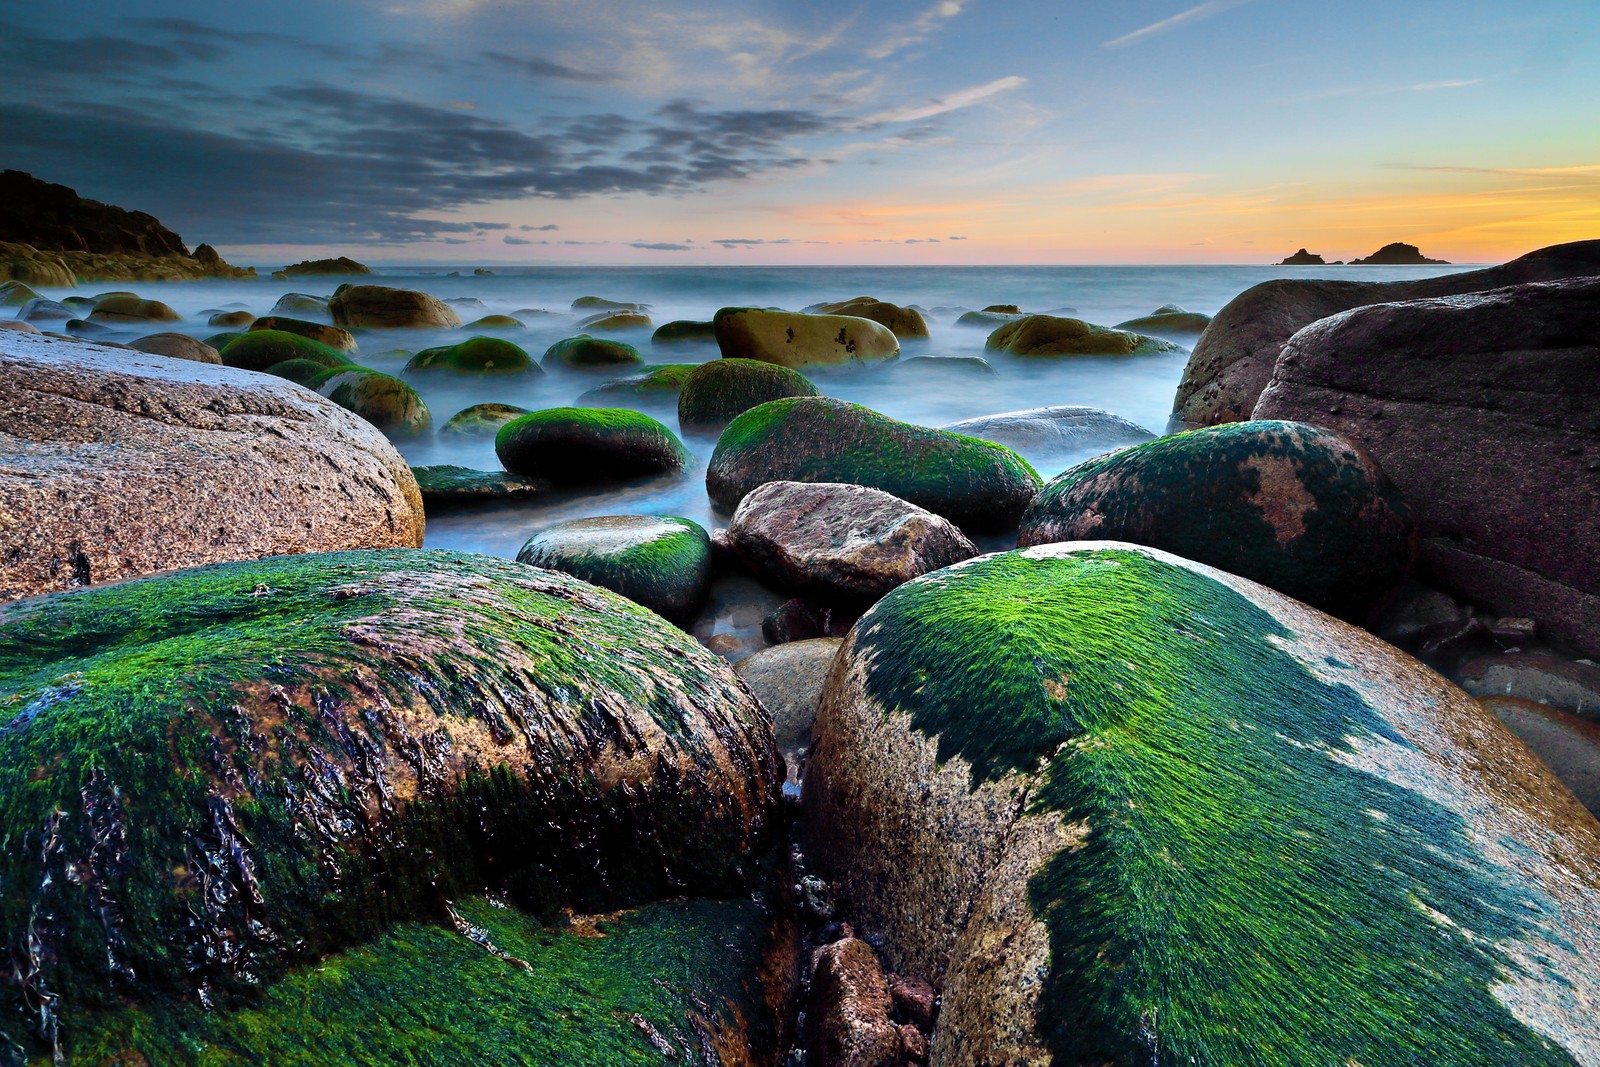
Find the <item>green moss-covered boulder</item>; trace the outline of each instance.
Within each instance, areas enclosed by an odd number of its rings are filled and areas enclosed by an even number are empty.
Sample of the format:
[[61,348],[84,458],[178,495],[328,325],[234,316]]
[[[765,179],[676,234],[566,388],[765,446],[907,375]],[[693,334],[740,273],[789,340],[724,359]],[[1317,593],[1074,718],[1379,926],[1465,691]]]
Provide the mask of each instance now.
[[315,379],[310,384],[317,392],[376,426],[392,439],[417,435],[430,428],[432,420],[429,410],[419,394],[408,383],[389,375],[363,367],[333,368],[328,376]]
[[102,323],[130,323],[179,321],[181,317],[177,311],[160,301],[142,299],[131,293],[106,295],[97,300],[93,310],[88,316],[90,321]]
[[1409,513],[1397,490],[1366,453],[1340,435],[1302,423],[1263,420],[1205,428],[1165,437],[1084,462],[1049,481],[1029,508],[1019,533],[1022,546],[1089,538],[1123,540],[1154,546],[1247,577],[1333,613],[1356,620],[1405,578],[1415,555],[1415,545]]
[[278,315],[268,315],[256,320],[248,326],[249,331],[274,330],[293,333],[310,338],[341,352],[354,352],[358,346],[354,335],[349,331],[339,327]]
[[234,327],[243,327],[247,328],[256,320],[256,316],[251,312],[243,310],[233,310],[231,311],[218,311],[213,313],[208,317],[207,324],[211,326]]
[[474,405],[451,416],[441,428],[440,433],[468,436],[492,436],[506,423],[517,417],[528,413],[528,409],[493,402]]
[[580,406],[615,406],[621,404],[674,404],[687,376],[696,368],[695,364],[659,364],[639,367],[640,373],[606,382],[581,394],[574,403]]
[[651,344],[705,343],[715,343],[714,324],[709,321],[685,320],[674,320],[656,328],[651,337]]
[[294,358],[275,364],[265,370],[265,373],[310,387],[313,382],[327,377],[329,368],[316,360],[300,358]]
[[696,522],[673,516],[621,515],[590,517],[557,524],[534,535],[522,547],[516,558],[519,562],[561,571],[616,592],[676,622],[685,622],[705,602],[712,575],[711,545],[708,533]]
[[326,319],[330,314],[329,299],[305,293],[290,292],[281,295],[267,314],[277,316],[301,316],[310,315]]
[[[414,550],[271,557],[26,600],[0,607],[0,806],[7,849],[0,853],[0,931],[8,958],[31,961],[0,985],[7,1042],[47,1053],[52,1039],[68,1048],[110,1011],[113,1026],[181,1003],[252,1004],[251,991],[268,989],[260,1028],[245,1015],[185,1015],[249,1045],[302,1040],[269,1023],[297,1012],[311,1040],[347,1024],[365,1034],[365,1015],[321,1011],[295,994],[295,981],[314,981],[334,1005],[365,981],[399,994],[419,961],[369,969],[342,955],[296,977],[284,971],[378,937],[366,951],[381,953],[422,932],[404,922],[447,917],[451,902],[486,892],[541,918],[568,908],[591,913],[681,894],[732,895],[750,888],[773,829],[781,765],[765,717],[720,658],[628,600],[566,576],[488,557]],[[486,962],[506,944],[457,926]],[[530,977],[513,963],[492,984],[503,990]],[[414,1024],[384,1040],[426,1041],[431,1028]],[[172,1062],[155,1046],[147,1062]],[[442,1006],[413,1001],[421,1016]]]
[[1024,357],[1044,357],[1090,355],[1123,356],[1180,352],[1180,347],[1170,341],[1095,325],[1079,319],[1042,315],[1030,315],[999,326],[986,339],[986,348]]
[[670,429],[647,415],[629,409],[566,407],[535,411],[504,424],[495,436],[496,453],[507,471],[570,484],[614,480],[682,470],[692,462],[692,456]]
[[977,531],[1013,529],[1041,483],[1035,471],[1009,448],[972,438],[900,422],[858,405],[826,397],[798,397],[761,404],[736,417],[719,438],[707,472],[707,489],[714,504],[730,513],[750,491],[769,481],[838,482],[877,488],[945,517],[965,529]]
[[1250,581],[1156,550],[1112,542],[1078,542],[983,556],[900,586],[861,618],[839,653],[821,702],[803,798],[817,873],[835,881],[857,933],[882,945],[888,968],[929,978],[943,994],[930,1063],[1429,1065],[1551,1067],[1593,1062],[1593,1004],[1600,979],[1600,824],[1483,708],[1418,662],[1370,635]]
[[525,350],[509,341],[493,337],[474,337],[453,345],[424,349],[411,358],[404,369],[408,372],[427,371],[443,371],[472,374],[530,374],[539,375],[543,373],[532,361]]
[[529,499],[547,493],[550,488],[549,483],[503,471],[482,471],[455,465],[428,465],[411,468],[426,510],[431,513],[475,505]]
[[15,280],[0,282],[0,307],[21,307],[40,297],[38,293],[24,282]]
[[732,358],[723,358],[694,367],[686,377],[678,397],[678,412],[680,423],[685,429],[720,430],[737,416],[757,405],[783,398],[818,395],[816,387],[800,373],[787,367],[762,361]]
[[502,330],[525,329],[525,323],[512,316],[500,314],[488,314],[465,325],[464,329],[485,330],[491,329]]
[[220,353],[230,342],[245,335],[243,331],[223,331],[204,338],[205,343]]
[[583,335],[560,340],[549,347],[540,361],[545,366],[563,366],[575,368],[605,368],[621,365],[643,363],[642,357],[634,346],[620,342]]
[[219,351],[224,365],[249,370],[264,371],[278,363],[293,359],[311,360],[329,368],[348,366],[352,363],[343,352],[301,334],[276,330],[250,330],[224,342]]
[[892,330],[872,320],[848,315],[809,314],[751,307],[729,307],[718,310],[713,319],[716,340],[723,357],[759,360],[792,368],[889,360],[898,357],[900,345]]
[[96,1019],[70,1040],[68,1061],[81,1067],[114,1067],[140,1062],[178,1067],[255,1067],[262,1064],[491,1064],[523,1067],[568,1064],[596,1067],[679,1067],[686,1063],[731,1067],[777,1062],[783,1031],[776,977],[787,952],[786,927],[750,900],[690,899],[544,925],[496,900],[474,897],[448,904],[449,923],[403,922],[370,943],[293,970],[246,1003],[210,1012],[191,1004],[133,1008]]

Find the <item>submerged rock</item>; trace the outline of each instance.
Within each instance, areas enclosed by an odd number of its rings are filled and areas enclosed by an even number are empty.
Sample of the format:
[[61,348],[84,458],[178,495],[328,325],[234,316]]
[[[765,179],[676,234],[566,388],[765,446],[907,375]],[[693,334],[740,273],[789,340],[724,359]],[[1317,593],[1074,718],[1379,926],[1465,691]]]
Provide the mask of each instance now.
[[1335,434],[1300,422],[1256,421],[1200,429],[1138,445],[1080,464],[1045,485],[1022,520],[1019,542],[1022,546],[1104,538],[1149,545],[1244,576],[1332,613],[1357,620],[1405,578],[1416,552],[1410,519],[1400,495],[1366,453]]
[[946,431],[983,439],[1026,453],[1056,456],[1093,450],[1104,451],[1153,440],[1156,435],[1129,420],[1097,408],[1077,406],[1056,406],[1001,413],[969,419],[941,427]]
[[1163,338],[1184,340],[1196,337],[1204,331],[1211,321],[1211,317],[1200,313],[1190,312],[1176,305],[1165,305],[1148,315],[1135,318],[1116,324],[1114,329],[1152,335]]
[[695,369],[696,364],[641,365],[639,373],[606,382],[581,394],[574,403],[580,406],[615,406],[620,403],[674,405],[687,376]]
[[1128,356],[1179,351],[1179,347],[1166,340],[1090,324],[1079,319],[1042,315],[1030,315],[1000,326],[988,336],[985,347],[1024,357],[1042,357],[1092,355]]
[[509,341],[492,337],[474,337],[456,344],[425,349],[415,354],[406,364],[405,372],[444,371],[465,374],[529,374],[541,377],[544,372],[533,362],[525,350]]
[[0,334],[0,442],[8,456],[0,481],[0,600],[218,561],[309,551],[421,545],[423,530],[421,503],[410,471],[391,445],[368,424],[312,393],[276,379],[208,365],[34,336]]
[[515,317],[501,314],[488,314],[465,325],[464,329],[475,330],[500,329],[498,330],[525,329],[525,324]]
[[173,308],[159,301],[143,299],[131,294],[110,294],[98,300],[87,318],[92,322],[117,324],[122,323],[165,322],[179,321],[181,317]]
[[462,324],[455,310],[429,294],[417,291],[372,285],[346,285],[339,287],[328,304],[335,324],[343,327],[391,328],[454,328]]
[[227,339],[219,350],[222,361],[227,366],[248,370],[266,371],[278,363],[293,359],[311,360],[328,368],[347,367],[353,365],[345,353],[301,334],[277,330],[252,330]]
[[899,587],[861,618],[840,653],[823,698],[803,799],[817,872],[834,880],[859,935],[881,945],[890,968],[930,978],[943,994],[930,1057],[934,1064],[1265,1062],[1394,1064],[1428,1062],[1521,1067],[1595,1061],[1590,1001],[1600,992],[1600,949],[1586,933],[1600,928],[1600,825],[1487,711],[1423,666],[1367,634],[1247,580],[1152,549],[1095,541],[982,556]]
[[[0,610],[0,694],[26,716],[0,735],[0,799],[8,838],[41,842],[0,856],[7,892],[0,904],[6,948],[37,963],[0,993],[11,1004],[49,1005],[29,1014],[46,1048],[52,1032],[70,1042],[84,1014],[113,1002],[169,1005],[178,995],[212,1001],[279,980],[285,970],[448,910],[449,902],[490,890],[541,919],[568,908],[592,913],[680,894],[733,895],[750,889],[774,825],[780,765],[765,718],[728,667],[675,629],[628,601],[575,579],[488,557],[443,552],[393,551],[286,557],[206,568],[10,605]],[[293,1041],[268,1029],[248,1042]]]
[[643,363],[642,357],[634,346],[620,342],[582,335],[557,341],[547,349],[541,360],[544,366],[561,365],[578,368],[605,367],[619,365]]
[[679,471],[693,462],[690,453],[666,426],[642,413],[626,409],[565,407],[535,411],[506,423],[496,434],[496,453],[507,470],[560,483],[582,483],[620,480],[643,475]]
[[987,530],[1013,528],[1039,486],[1038,476],[1024,460],[1001,445],[897,421],[861,406],[826,397],[798,397],[761,404],[736,417],[719,438],[707,471],[707,489],[714,504],[731,513],[748,493],[769,481],[842,482],[880,489],[947,518],[964,529]]
[[886,327],[900,340],[925,338],[929,337],[929,329],[921,313],[913,308],[903,307],[867,296],[863,296],[840,302],[823,304],[804,309],[809,313],[852,316],[870,319]]
[[481,471],[455,465],[430,465],[412,468],[426,510],[431,513],[480,504],[530,499],[550,492],[549,483],[501,471]]
[[676,516],[623,515],[590,517],[556,524],[534,535],[522,547],[516,558],[520,562],[563,572],[619,593],[672,621],[683,623],[704,603],[709,590],[712,569],[710,537],[699,524]]
[[877,361],[896,358],[901,346],[890,329],[868,319],[842,315],[814,315],[762,308],[730,307],[719,310],[713,320],[717,343],[723,357],[759,360],[792,368]]
[[789,397],[818,395],[815,385],[797,371],[765,361],[731,358],[723,358],[695,366],[685,377],[678,398],[678,417],[684,430],[719,431],[740,414],[760,404]]
[[711,321],[675,320],[656,328],[651,337],[651,344],[705,343],[715,343],[714,325]]
[[441,428],[441,433],[448,434],[483,436],[492,436],[506,423],[517,417],[528,413],[528,409],[500,403],[482,403],[466,408],[450,417]]
[[281,295],[267,314],[272,315],[299,316],[312,315],[324,318],[331,316],[328,298],[302,293],[291,292]]
[[249,311],[241,310],[219,311],[212,314],[208,317],[207,324],[211,326],[236,327],[248,327],[256,320],[256,316]]
[[638,311],[603,311],[579,320],[578,327],[583,330],[614,331],[649,329],[654,325],[648,315]]

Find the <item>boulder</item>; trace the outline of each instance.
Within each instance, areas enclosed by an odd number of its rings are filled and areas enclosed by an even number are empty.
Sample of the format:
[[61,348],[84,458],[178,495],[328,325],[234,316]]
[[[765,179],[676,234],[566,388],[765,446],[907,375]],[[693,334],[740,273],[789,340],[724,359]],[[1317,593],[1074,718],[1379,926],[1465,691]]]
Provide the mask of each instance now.
[[143,352],[202,363],[222,365],[223,361],[217,350],[186,334],[166,332],[144,336],[129,343],[130,348]]
[[301,334],[278,330],[251,330],[226,340],[219,350],[223,364],[241,369],[265,371],[278,363],[293,359],[311,360],[327,368],[349,367],[351,363],[344,353],[321,342]]
[[580,320],[577,325],[581,330],[614,331],[649,329],[653,326],[651,319],[640,311],[603,311]]
[[21,281],[12,280],[0,283],[0,307],[14,307],[21,308],[36,300],[41,299],[40,295],[33,288]]
[[326,318],[331,316],[329,299],[311,294],[290,292],[281,295],[268,313],[272,315],[297,316],[313,315],[321,318]]
[[524,323],[514,317],[500,314],[488,314],[465,325],[464,329],[477,330],[495,329],[500,330],[525,329]]
[[640,303],[612,301],[608,299],[590,295],[575,299],[570,306],[573,311],[627,311],[642,312],[650,310],[651,305]]
[[880,489],[942,516],[968,530],[983,531],[1012,529],[1039,487],[1038,476],[1028,463],[1004,446],[894,420],[861,406],[826,397],[796,397],[769,402],[750,409],[732,421],[718,440],[705,477],[710,498],[718,507],[731,513],[748,493],[769,481],[841,482]]
[[722,357],[758,360],[793,368],[876,361],[897,358],[900,346],[891,330],[866,318],[838,315],[813,315],[761,308],[729,307],[718,310],[713,319],[715,335]]
[[915,309],[903,307],[867,296],[863,296],[844,301],[811,306],[804,310],[808,313],[854,316],[872,320],[886,327],[900,340],[929,338],[929,330],[923,315]]
[[474,436],[492,436],[506,423],[517,417],[528,413],[528,409],[499,403],[482,403],[466,408],[452,416],[441,428],[441,433]]
[[546,494],[550,489],[549,483],[501,471],[481,471],[456,465],[426,465],[412,468],[426,511],[431,514],[475,505],[527,500]]
[[1533,701],[1600,720],[1600,666],[1537,652],[1522,652],[1473,657],[1451,672],[1453,679],[1468,693],[1478,697],[1501,696]]
[[243,327],[247,328],[256,320],[256,316],[250,312],[242,310],[234,310],[232,311],[219,311],[212,314],[208,317],[207,324],[211,326],[234,327]]
[[842,643],[842,638],[821,637],[779,644],[756,652],[735,662],[733,669],[758,699],[771,718],[776,741],[789,764],[789,777],[800,780],[800,755],[810,747],[812,730],[822,692],[836,652]]
[[687,377],[695,368],[696,364],[659,364],[641,366],[638,373],[609,381],[584,392],[573,402],[579,406],[617,406],[625,404],[657,404],[669,406],[675,405],[680,390]]
[[[1291,339],[1256,409],[1256,417],[1300,419],[1330,428],[1356,442],[1381,465],[1410,504],[1421,538],[1418,574],[1427,584],[1487,610],[1491,615],[1534,618],[1542,630],[1595,656],[1600,650],[1600,416],[1600,278],[1523,285],[1445,299],[1410,301],[1365,307],[1316,323]],[[1589,243],[1600,261],[1600,241]]]
[[[534,965],[508,966],[506,952],[452,904],[485,893],[545,921],[679,896],[748,894],[775,829],[781,766],[765,717],[726,664],[648,612],[586,582],[489,557],[430,551],[385,551],[285,557],[215,566],[17,603],[0,609],[0,694],[23,715],[0,736],[0,805],[7,839],[40,843],[0,855],[5,952],[31,964],[1,988],[11,1039],[21,1038],[24,1004],[38,1044],[72,1040],[105,1007],[144,1004],[156,1015],[180,998],[202,1010],[288,978],[284,973],[422,919],[443,918],[478,956],[496,957],[495,985]],[[246,1043],[290,1041],[259,1025],[234,1034]],[[412,969],[431,970],[435,962],[415,951]],[[416,996],[395,974],[395,995]],[[473,996],[473,1027],[487,1026]],[[277,1001],[294,1018],[294,995]]]
[[901,586],[863,616],[840,651],[823,697],[803,798],[814,870],[832,880],[860,937],[879,945],[891,970],[924,976],[943,992],[931,1064],[1405,1064],[1546,1065],[1596,1062],[1591,1004],[1600,988],[1600,825],[1491,714],[1431,671],[1378,639],[1255,583],[1151,548],[1088,541],[982,556]]
[[1600,239],[1546,247],[1498,267],[1413,281],[1367,282],[1316,280],[1274,280],[1254,286],[1229,302],[1195,345],[1176,393],[1174,419],[1185,425],[1208,425],[1248,419],[1271,378],[1281,349],[1294,333],[1315,321],[1359,306],[1477,292],[1521,283],[1600,274]]
[[695,366],[686,376],[678,396],[678,414],[680,423],[685,430],[721,431],[734,418],[753,407],[774,400],[799,396],[815,396],[818,392],[814,384],[798,372],[784,366],[757,360],[723,358]]
[[1055,457],[1099,453],[1152,440],[1156,435],[1129,420],[1100,409],[1078,406],[1051,406],[977,417],[946,425],[942,429],[1000,444],[1024,454]]
[[693,456],[667,427],[646,415],[629,409],[564,407],[535,411],[507,422],[495,435],[496,454],[508,471],[561,483],[576,484],[621,480],[644,475],[675,472],[691,465]]
[[293,358],[273,364],[261,372],[277,377],[314,389],[316,384],[328,377],[329,368],[323,362],[306,358]]
[[1211,317],[1200,313],[1190,312],[1175,305],[1166,305],[1148,315],[1131,319],[1117,324],[1114,329],[1152,335],[1161,338],[1184,340],[1192,339],[1202,333],[1211,321]]
[[341,352],[353,352],[358,348],[355,336],[343,328],[274,314],[257,319],[247,327],[247,331],[271,330],[299,334]]
[[421,503],[409,469],[390,444],[370,426],[322,398],[287,382],[230,369],[42,337],[0,334],[0,450],[8,456],[0,470],[0,600],[218,561],[338,549],[421,545],[423,530]]
[[1255,421],[1199,429],[1138,445],[1077,465],[1046,484],[1023,517],[1019,541],[1022,546],[1089,539],[1124,540],[1149,545],[1250,578],[1322,609],[1357,621],[1406,578],[1416,547],[1405,505],[1387,478],[1364,452],[1336,434],[1303,423]]
[[729,541],[742,561],[759,577],[777,587],[820,600],[865,607],[908,580],[977,555],[977,548],[949,520],[880,490],[850,484],[770,481],[745,495],[728,526]]
[[561,340],[550,346],[543,355],[541,362],[544,366],[563,366],[581,369],[643,363],[642,357],[634,346],[620,342],[591,337],[585,334]]
[[406,372],[443,371],[464,374],[488,374],[501,375],[518,374],[542,377],[544,372],[533,362],[525,350],[509,341],[493,337],[475,337],[450,345],[424,349],[412,357],[405,366]]
[[851,936],[818,948],[813,956],[811,981],[812,995],[805,1036],[806,1062],[838,1067],[902,1067],[901,1044],[898,1029],[890,1017],[892,1001],[883,971],[870,945]]
[[0,319],[0,329],[22,333],[37,334],[41,332],[32,324],[21,320],[7,319]]
[[412,386],[398,378],[365,367],[347,366],[332,368],[322,376],[311,381],[311,387],[340,406],[355,413],[393,438],[409,438],[420,434],[431,428],[431,414],[424,401]]
[[64,303],[40,297],[26,301],[17,313],[17,318],[25,321],[36,322],[65,321],[77,317],[77,311]]
[[342,257],[306,260],[282,268],[281,273],[288,277],[301,276],[350,276],[369,275],[374,272],[368,267],[350,258]]
[[173,308],[159,301],[142,299],[133,294],[113,294],[97,301],[88,317],[90,321],[100,323],[131,323],[180,321],[181,317]]
[[454,310],[433,296],[418,291],[371,285],[346,285],[340,287],[328,303],[335,325],[347,327],[387,328],[453,328],[461,325],[461,320]]
[[1600,724],[1536,701],[1504,696],[1481,696],[1478,702],[1496,716],[1533,751],[1588,810],[1600,815]]
[[675,622],[683,623],[705,602],[710,586],[712,569],[710,537],[698,523],[674,516],[620,515],[588,517],[561,523],[538,532],[523,545],[516,558],[519,562],[567,573],[620,594]]
[[1094,355],[1118,356],[1156,354],[1178,351],[1178,346],[1167,340],[1090,324],[1080,319],[1041,315],[1030,315],[999,326],[987,338],[985,348],[1023,357],[1044,357]]
[[959,316],[955,322],[955,326],[979,328],[991,331],[1001,326],[1018,321],[1029,316],[1014,309],[1015,305],[1006,305],[1014,310],[1010,311],[968,311]]
[[675,320],[656,328],[651,337],[652,344],[703,343],[715,343],[714,325],[711,321]]

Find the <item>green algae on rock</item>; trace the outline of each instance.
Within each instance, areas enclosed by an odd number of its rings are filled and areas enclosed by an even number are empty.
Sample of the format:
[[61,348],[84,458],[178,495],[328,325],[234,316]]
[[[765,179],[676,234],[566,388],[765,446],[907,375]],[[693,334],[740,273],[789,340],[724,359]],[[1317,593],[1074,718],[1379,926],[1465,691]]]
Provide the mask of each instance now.
[[578,406],[615,406],[617,402],[646,404],[656,402],[673,405],[688,375],[696,368],[695,364],[649,364],[636,368],[638,373],[605,382],[581,394],[574,403]]
[[339,327],[278,314],[270,314],[253,321],[248,327],[248,331],[274,330],[299,334],[342,352],[354,352],[358,347],[355,337],[350,331]]
[[805,795],[817,844],[811,858],[839,880],[857,928],[883,937],[891,966],[942,980],[943,1010],[933,1040],[932,1063],[1194,1064],[1547,1065],[1600,1062],[1589,1004],[1600,990],[1600,825],[1475,701],[1384,642],[1253,582],[1153,549],[1112,542],[1075,542],[979,557],[899,587],[864,616],[840,653],[823,699]]
[[685,378],[677,400],[680,424],[686,429],[721,430],[735,417],[760,404],[789,397],[819,395],[816,386],[800,373],[790,368],[763,361],[734,358],[722,358],[694,367]]
[[381,551],[281,557],[208,567],[0,607],[0,706],[10,709],[0,736],[0,817],[12,846],[0,854],[0,924],[9,957],[26,963],[0,980],[11,1039],[49,1048],[92,1011],[189,995],[218,1000],[408,920],[438,914],[440,902],[492,890],[541,918],[567,907],[593,912],[681,893],[732,894],[748,887],[772,826],[781,769],[765,716],[722,661],[636,604],[572,578],[484,556],[428,551]]
[[577,368],[607,367],[622,364],[638,364],[644,361],[635,347],[621,342],[598,338],[583,334],[556,342],[547,349],[540,362],[545,365],[560,365]]
[[643,413],[621,408],[560,407],[531,412],[507,423],[496,433],[495,452],[508,471],[564,483],[616,480],[642,475],[678,471],[690,465],[693,456],[665,425]]
[[431,427],[432,417],[425,403],[413,387],[398,378],[367,368],[351,366],[347,368],[333,368],[328,376],[314,380],[312,386],[317,392],[376,426],[390,437],[404,437],[418,435]]
[[1090,324],[1082,320],[1048,315],[1029,315],[1001,325],[988,336],[984,347],[1022,357],[1039,357],[1094,355],[1118,356],[1156,354],[1183,351],[1178,345],[1163,339]]
[[652,334],[651,344],[706,343],[715,343],[714,324],[710,321],[686,320],[673,320],[656,328]]
[[588,517],[557,524],[537,533],[523,545],[516,558],[519,562],[567,573],[625,596],[673,621],[683,623],[704,603],[710,586],[712,567],[710,537],[698,523],[674,516],[622,515]]
[[646,1067],[688,1062],[730,1067],[776,1062],[783,1031],[763,971],[783,950],[781,928],[750,901],[686,900],[544,926],[492,900],[471,897],[448,906],[451,926],[404,922],[370,943],[286,974],[250,1002],[212,1013],[190,1004],[122,1009],[93,1019],[67,1046],[70,1062],[90,1067],[146,1062],[185,1067],[255,1067],[259,1064],[475,1064],[594,1067]]
[[1040,491],[1022,520],[1021,546],[1092,538],[1130,541],[1150,545],[1255,580],[1335,614],[1357,620],[1406,576],[1417,550],[1407,507],[1395,488],[1367,454],[1342,436],[1304,423],[1260,419],[1174,434],[1087,461],[1057,476]]
[[1007,448],[981,440],[900,422],[861,406],[826,397],[799,397],[772,401],[749,409],[732,421],[719,438],[707,471],[707,489],[714,504],[731,513],[747,493],[768,481],[839,482],[878,488],[951,520],[966,530],[1001,530],[1014,527],[1039,486],[1038,476],[1025,460]]
[[509,341],[493,337],[475,337],[452,345],[433,347],[417,352],[404,367],[407,372],[430,370],[474,374],[525,374],[542,375],[543,371],[534,364],[525,350]]
[[411,467],[425,507],[431,513],[485,503],[530,499],[548,493],[549,483],[503,471],[482,471],[455,465],[442,464]]
[[312,360],[327,368],[347,367],[353,364],[345,353],[319,341],[295,332],[281,330],[266,329],[250,331],[233,335],[216,335],[228,338],[218,350],[225,365],[247,370],[265,371],[277,364],[292,359]]

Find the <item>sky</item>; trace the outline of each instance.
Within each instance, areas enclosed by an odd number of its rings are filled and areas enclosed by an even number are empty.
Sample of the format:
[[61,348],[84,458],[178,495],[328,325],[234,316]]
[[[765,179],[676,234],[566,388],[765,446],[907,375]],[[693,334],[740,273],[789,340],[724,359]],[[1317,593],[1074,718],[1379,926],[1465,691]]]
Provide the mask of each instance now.
[[250,5],[182,0],[64,0],[48,6],[0,0],[0,164],[160,218],[192,244],[209,241],[233,262],[268,263],[343,253],[370,263],[846,263],[851,264],[1272,263],[1301,247],[1342,260],[1400,239],[1454,262],[1497,262],[1548,244],[1600,236],[1600,3],[1595,0],[1170,0],[817,0],[808,4],[742,0],[284,0]]

